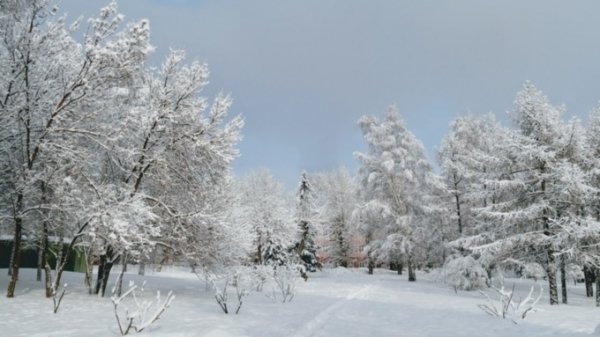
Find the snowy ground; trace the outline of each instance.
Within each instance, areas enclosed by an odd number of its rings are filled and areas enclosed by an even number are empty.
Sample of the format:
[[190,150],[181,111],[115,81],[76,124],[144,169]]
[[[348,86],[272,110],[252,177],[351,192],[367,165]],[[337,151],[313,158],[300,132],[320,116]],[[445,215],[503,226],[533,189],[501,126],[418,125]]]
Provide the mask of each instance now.
[[[177,296],[172,306],[156,324],[138,336],[191,337],[195,336],[214,337],[243,336],[278,337],[343,336],[465,336],[474,337],[503,336],[589,336],[600,322],[600,308],[594,308],[592,299],[585,299],[582,285],[569,287],[571,304],[550,307],[545,296],[538,312],[531,314],[526,321],[516,325],[511,322],[487,316],[476,305],[485,302],[477,292],[460,292],[456,294],[444,285],[428,279],[429,275],[419,274],[420,280],[415,283],[407,283],[406,278],[384,270],[377,270],[374,276],[365,275],[364,270],[335,269],[312,274],[308,282],[299,281],[296,296],[291,303],[278,303],[266,296],[270,291],[270,285],[265,286],[263,293],[253,293],[245,302],[239,315],[225,315],[214,301],[212,292],[190,272],[172,270],[160,273],[150,272],[148,276],[126,275],[126,280],[146,280],[149,291],[158,289],[165,293],[172,288]],[[91,297],[85,293],[81,274],[68,273],[65,277],[70,289],[58,314],[52,314],[52,301],[42,298],[41,283],[35,282],[34,270],[23,270],[18,286],[17,297],[13,299],[0,298],[0,337],[33,336],[91,336],[96,337],[119,336],[110,299]],[[518,289],[523,293],[533,281],[517,280]],[[5,289],[7,281],[6,270],[0,270],[0,288]]]

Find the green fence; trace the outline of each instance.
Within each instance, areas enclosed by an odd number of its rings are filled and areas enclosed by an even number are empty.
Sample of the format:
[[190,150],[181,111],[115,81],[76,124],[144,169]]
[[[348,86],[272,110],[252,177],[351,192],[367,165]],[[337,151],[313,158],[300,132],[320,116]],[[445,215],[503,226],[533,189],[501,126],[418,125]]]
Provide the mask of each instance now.
[[[70,271],[85,272],[85,261],[84,254],[77,248],[70,252],[65,269],[65,271]],[[28,245],[21,250],[21,259],[20,268],[37,268],[38,256],[37,248],[31,245]],[[12,250],[13,244],[12,240],[0,240],[0,268],[8,268],[10,263],[10,258]],[[56,257],[52,254],[48,255],[50,266],[54,266],[56,262]],[[56,252],[59,250],[59,244],[51,244],[51,249]],[[63,244],[63,250],[67,248],[68,244]]]

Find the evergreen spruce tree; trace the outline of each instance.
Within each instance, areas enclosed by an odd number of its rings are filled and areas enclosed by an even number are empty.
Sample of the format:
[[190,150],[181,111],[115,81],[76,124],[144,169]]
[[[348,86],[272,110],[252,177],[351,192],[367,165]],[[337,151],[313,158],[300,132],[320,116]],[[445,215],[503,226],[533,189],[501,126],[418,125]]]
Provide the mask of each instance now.
[[312,204],[313,192],[306,172],[302,172],[301,180],[298,195],[297,221],[299,237],[295,247],[299,257],[306,270],[312,272],[316,271],[316,267],[320,267],[316,257],[315,230],[312,220],[311,222],[313,210]]

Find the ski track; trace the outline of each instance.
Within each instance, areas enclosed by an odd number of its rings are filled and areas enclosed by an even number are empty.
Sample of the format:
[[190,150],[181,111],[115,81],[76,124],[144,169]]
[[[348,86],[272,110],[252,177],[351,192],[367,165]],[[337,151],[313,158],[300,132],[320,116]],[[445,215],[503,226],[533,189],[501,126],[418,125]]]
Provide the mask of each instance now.
[[318,331],[320,331],[323,326],[326,325],[333,313],[338,311],[348,302],[368,292],[373,286],[373,283],[365,285],[356,291],[349,294],[342,299],[337,301],[329,306],[318,314],[310,321],[303,325],[302,329],[301,329],[289,337],[314,337]]

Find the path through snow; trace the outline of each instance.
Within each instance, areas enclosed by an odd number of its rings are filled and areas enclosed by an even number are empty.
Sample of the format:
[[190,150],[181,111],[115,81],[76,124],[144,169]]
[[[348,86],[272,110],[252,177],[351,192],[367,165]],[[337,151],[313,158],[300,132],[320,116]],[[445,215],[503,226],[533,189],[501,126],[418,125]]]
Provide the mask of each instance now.
[[351,293],[342,299],[335,302],[321,312],[314,318],[308,322],[297,332],[291,335],[291,337],[316,337],[326,324],[333,319],[342,308],[354,299],[367,292],[372,288],[372,284],[367,284],[358,290]]
[[[272,291],[268,285],[263,293],[253,293],[245,302],[239,315],[225,315],[218,307],[211,292],[188,271],[168,271],[141,277],[132,272],[126,275],[126,280],[147,281],[148,295],[159,289],[163,293],[173,289],[177,297],[172,306],[156,324],[139,335],[162,337],[344,337],[374,336],[413,337],[540,337],[544,336],[567,337],[589,336],[600,322],[599,309],[595,307],[593,300],[585,297],[585,291],[580,284],[569,289],[570,305],[548,306],[546,298],[542,299],[539,312],[530,314],[525,322],[516,325],[511,322],[488,316],[476,307],[485,300],[476,292],[455,292],[442,284],[426,280],[426,274],[419,274],[417,283],[407,282],[406,278],[385,270],[376,270],[374,275],[367,275],[364,270],[349,270],[337,269],[312,274],[307,282],[299,281],[295,298],[292,302],[283,304],[266,296]],[[69,291],[58,314],[51,314],[52,302],[43,297],[42,283],[35,281],[35,270],[23,270],[17,291],[17,297],[13,299],[0,298],[0,337],[45,337],[49,336],[72,337],[119,337],[110,300],[86,295],[82,274],[66,273],[65,278],[69,283]],[[530,280],[509,280],[517,284],[517,289],[523,294],[532,285]],[[0,289],[4,289],[7,283],[6,270],[0,270]]]

